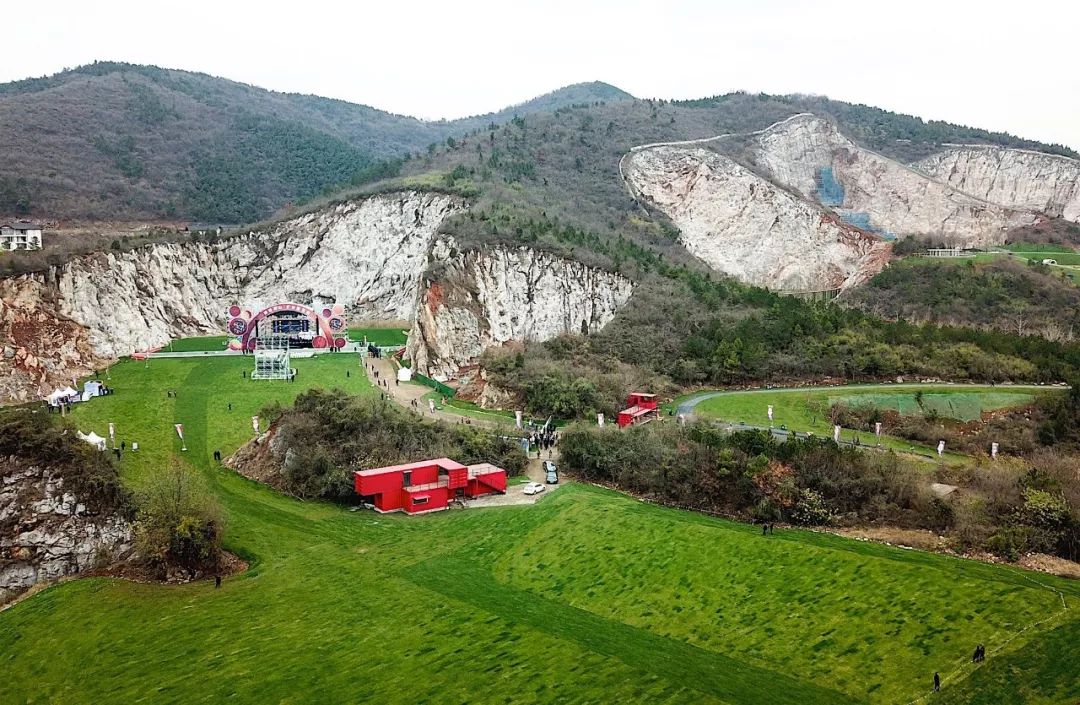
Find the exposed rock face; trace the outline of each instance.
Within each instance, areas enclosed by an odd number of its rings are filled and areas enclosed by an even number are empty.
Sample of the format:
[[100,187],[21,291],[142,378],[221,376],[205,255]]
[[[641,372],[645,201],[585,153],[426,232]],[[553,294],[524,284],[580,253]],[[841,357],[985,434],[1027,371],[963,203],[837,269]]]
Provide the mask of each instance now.
[[[4,334],[0,365],[0,401],[39,396],[76,375],[85,375],[108,359],[163,345],[173,338],[222,331],[228,304],[239,303],[259,307],[287,300],[305,304],[345,303],[350,316],[367,319],[423,319],[415,329],[424,339],[414,347],[424,366],[446,372],[480,354],[485,347],[512,339],[543,339],[565,331],[580,331],[582,320],[592,331],[605,324],[629,295],[630,283],[622,278],[529,250],[499,250],[481,255],[455,253],[449,240],[436,242],[436,234],[446,217],[467,207],[464,199],[440,194],[403,192],[348,202],[284,221],[266,229],[214,243],[164,244],[81,257],[47,272],[0,281],[0,334]],[[440,283],[420,283],[427,266],[443,267],[453,275],[444,307],[436,305]]]
[[123,518],[112,515],[96,515],[69,492],[65,491],[63,479],[37,466],[25,467],[12,458],[0,464],[0,601],[39,582],[77,573],[125,556],[132,550],[132,526]]
[[511,249],[499,248],[485,252],[458,253],[449,240],[439,240],[432,249],[430,270],[439,273],[423,281],[407,352],[417,370],[427,375],[450,376],[489,347],[512,341],[545,340],[563,333],[598,330],[611,320],[632,293],[632,283],[621,276],[526,248]]
[[113,357],[164,344],[171,338],[222,331],[226,307],[233,302],[262,306],[286,300],[311,305],[334,301],[347,305],[349,315],[380,319],[411,318],[416,289],[434,234],[447,216],[466,207],[461,199],[445,195],[408,192],[349,202],[279,223],[271,228],[212,244],[157,245],[121,253],[102,253],[77,259],[50,273],[58,295],[58,310],[90,330],[90,341],[101,356]]
[[751,157],[759,169],[779,183],[795,189],[805,197],[836,209],[854,222],[862,221],[867,228],[901,237],[909,235],[940,235],[965,246],[982,246],[1004,242],[1008,229],[1034,223],[1036,218],[1032,213],[1018,212],[976,197],[885,157],[860,147],[842,135],[832,123],[812,115],[805,114],[792,117],[758,133]]
[[670,217],[681,232],[680,240],[689,251],[716,270],[751,284],[782,290],[822,290],[848,287],[869,277],[884,267],[891,247],[881,239],[842,222],[838,217],[780,188],[724,156],[700,147],[656,146],[636,150],[623,159],[623,173],[632,189]]
[[50,391],[58,386],[71,383],[72,375],[89,375],[102,362],[93,349],[86,329],[56,312],[54,303],[48,300],[48,287],[35,277],[23,276],[11,279],[0,280],[0,382],[0,400],[26,401],[36,392]]
[[989,146],[965,146],[951,148],[915,163],[913,167],[962,191],[1007,207],[1034,211],[1080,223],[1080,161],[1066,157],[1025,150],[1011,149]]

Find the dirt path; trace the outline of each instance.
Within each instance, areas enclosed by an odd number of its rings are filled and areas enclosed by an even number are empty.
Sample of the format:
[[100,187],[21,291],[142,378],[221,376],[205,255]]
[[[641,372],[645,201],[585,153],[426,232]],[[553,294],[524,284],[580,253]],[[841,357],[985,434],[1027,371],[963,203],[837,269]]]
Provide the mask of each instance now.
[[[396,366],[386,357],[378,358],[366,357],[363,362],[369,378],[376,388],[407,410],[427,418],[433,418],[446,423],[455,424],[467,423],[471,425],[487,428],[499,428],[505,426],[497,422],[465,416],[438,409],[431,413],[427,401],[422,398],[432,390],[426,386],[414,383],[396,383]],[[386,386],[381,385],[385,382]]]

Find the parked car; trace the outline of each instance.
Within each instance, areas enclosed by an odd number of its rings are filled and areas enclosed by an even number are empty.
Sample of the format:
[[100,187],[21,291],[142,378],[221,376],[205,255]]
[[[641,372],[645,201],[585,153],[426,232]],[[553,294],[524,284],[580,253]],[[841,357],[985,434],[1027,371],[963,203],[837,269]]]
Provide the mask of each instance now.
[[557,469],[555,463],[551,461],[543,461],[543,469],[545,473],[545,479],[547,484],[557,484],[559,480],[558,479]]
[[538,494],[545,491],[546,487],[542,484],[535,482],[530,482],[524,486],[523,494],[528,495],[533,495]]

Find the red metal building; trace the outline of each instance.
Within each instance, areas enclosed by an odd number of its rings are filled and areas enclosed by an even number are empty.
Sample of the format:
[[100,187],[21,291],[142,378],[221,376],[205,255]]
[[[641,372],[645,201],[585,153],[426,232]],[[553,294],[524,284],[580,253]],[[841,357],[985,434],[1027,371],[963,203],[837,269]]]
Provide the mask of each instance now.
[[617,417],[617,424],[621,429],[633,424],[643,423],[659,417],[658,402],[655,395],[635,392],[628,395],[627,403],[628,407],[619,413]]
[[413,514],[445,509],[451,500],[457,497],[471,498],[494,493],[505,493],[507,485],[506,471],[488,463],[465,466],[446,457],[418,462],[354,472],[354,486],[357,494],[371,499],[378,512],[404,511]]

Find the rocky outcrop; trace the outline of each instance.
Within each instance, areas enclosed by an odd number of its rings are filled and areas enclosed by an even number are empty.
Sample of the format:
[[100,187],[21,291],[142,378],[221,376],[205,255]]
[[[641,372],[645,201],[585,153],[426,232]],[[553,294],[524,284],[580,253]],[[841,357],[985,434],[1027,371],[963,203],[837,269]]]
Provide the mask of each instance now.
[[447,216],[466,207],[461,199],[440,194],[405,192],[343,203],[214,244],[201,243],[156,245],[120,253],[104,253],[78,258],[49,273],[45,279],[56,292],[59,312],[87,328],[96,353],[109,358],[161,345],[176,337],[219,332],[223,329],[226,307],[235,302],[258,307],[287,300],[303,304],[344,303],[351,316],[373,319],[410,318],[416,289],[434,234]]
[[545,340],[563,333],[600,330],[611,319],[632,294],[632,283],[624,277],[528,248],[497,248],[483,252],[458,252],[450,240],[439,240],[431,251],[430,275],[423,282],[406,353],[417,370],[430,376],[449,377],[488,348],[511,341]]
[[623,175],[634,194],[665,213],[680,230],[680,240],[689,251],[714,269],[750,284],[781,290],[821,290],[846,288],[871,276],[885,266],[891,247],[879,238],[842,222],[837,216],[769,182],[733,160],[702,147],[661,145],[634,150],[622,162]]
[[990,146],[956,146],[928,157],[911,165],[916,169],[967,193],[1007,207],[1039,212],[1080,223],[1080,161],[1066,157],[1031,151]]
[[88,375],[103,362],[92,347],[86,328],[59,314],[45,284],[33,277],[20,277],[15,279],[0,280],[0,382],[0,400],[25,401],[37,392],[51,391],[54,387],[70,384],[73,376]]
[[107,564],[130,553],[132,546],[132,531],[130,523],[122,517],[111,514],[97,514],[64,487],[64,480],[46,469],[36,466],[26,466],[12,458],[0,464],[0,602],[39,582],[53,580]]
[[782,185],[795,189],[805,198],[821,203],[866,228],[896,237],[913,235],[939,236],[964,246],[981,246],[1004,243],[1008,229],[1034,223],[1037,219],[1032,213],[1012,210],[928,176],[891,159],[862,148],[842,135],[831,122],[807,113],[787,119],[757,134],[749,157],[761,172]]

